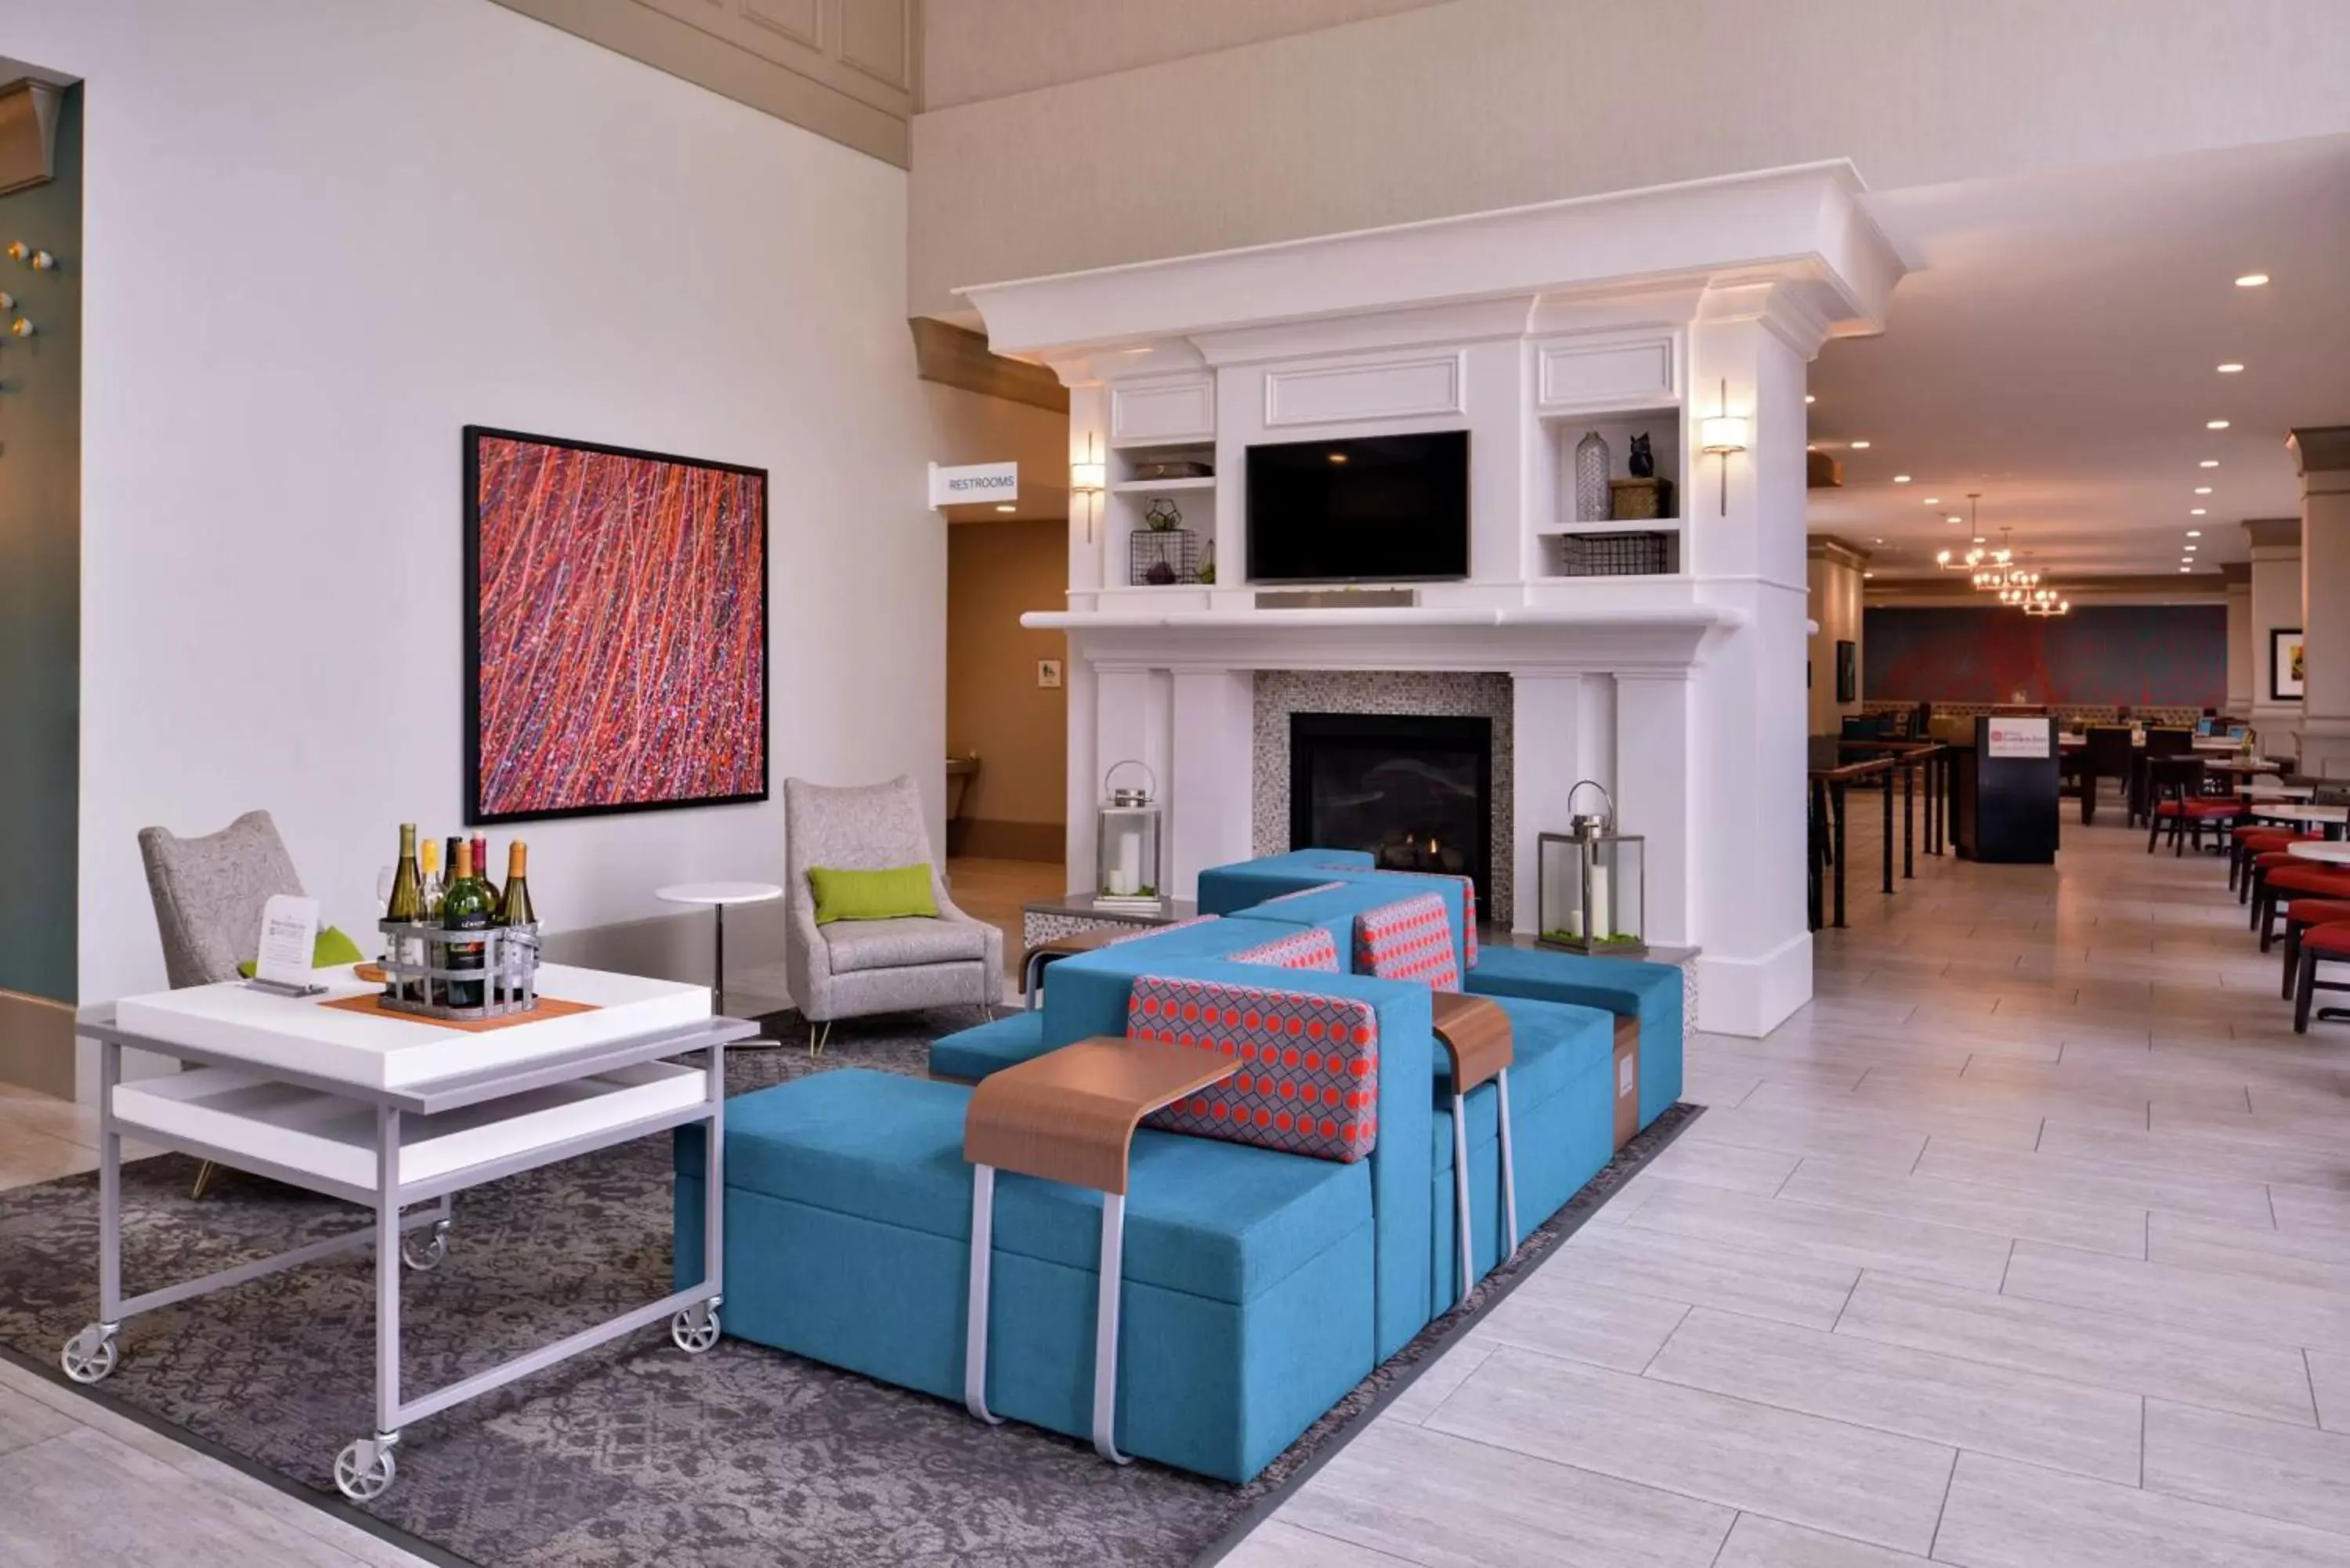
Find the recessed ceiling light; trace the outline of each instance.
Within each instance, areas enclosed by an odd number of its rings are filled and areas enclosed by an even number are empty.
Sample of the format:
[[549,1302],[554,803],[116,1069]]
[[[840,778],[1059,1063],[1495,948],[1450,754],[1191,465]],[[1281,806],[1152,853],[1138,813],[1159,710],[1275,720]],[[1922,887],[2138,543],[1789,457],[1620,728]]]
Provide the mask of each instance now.
[[1873,571],[1864,571],[1862,575],[1865,579],[1873,578],[1874,575]]
[[2252,273],[2239,276],[2234,280],[2236,286],[2246,288],[2262,286],[2270,282],[2270,276],[2264,273]]
[[1877,545],[1882,545],[1887,542],[1881,537],[1876,537],[1873,542]]
[[1806,394],[1804,400],[1804,403],[1808,405],[1815,403],[1816,400],[1815,395]]
[[2190,554],[2197,551],[2199,546],[2192,544],[2182,546],[2184,552]]
[[2241,363],[2232,362],[2220,364],[2216,369],[2218,373],[2224,374],[2233,374],[2240,373],[2245,369]]
[[1939,497],[1929,497],[1922,498],[1922,504],[1930,506],[1939,504]]
[[1334,451],[1326,454],[1330,462],[1336,464],[1343,464],[1348,462],[1348,454],[1343,452]]
[[1000,513],[1012,513],[1016,511],[1016,505],[1008,504],[1003,504],[995,506],[994,510]]
[[2194,488],[2193,493],[2199,495],[2207,495],[2212,493],[2212,487],[2207,486],[2199,486]]
[[2201,530],[2198,529],[2190,529],[2187,531],[2187,536],[2190,538],[2199,538],[2201,535]]
[[2224,419],[2207,421],[2207,429],[2217,431],[2230,428],[2230,421]]
[[1976,545],[1982,545],[1987,542],[1985,536],[1977,535],[1973,537],[1971,542]]
[[2208,509],[2199,507],[2191,509],[2189,514],[2195,516],[2206,515]]
[[1951,523],[1959,523],[1963,521],[1962,517],[1959,514],[1947,514],[1946,520]]
[[1871,445],[1871,441],[1865,440],[1857,440],[1848,442],[1851,450],[1867,450]]
[[2178,569],[2180,573],[2184,574],[2190,573],[2192,569],[2191,566],[2182,565]]
[[1892,483],[1908,483],[1911,482],[1911,476],[1905,474],[1898,474],[1893,477]]

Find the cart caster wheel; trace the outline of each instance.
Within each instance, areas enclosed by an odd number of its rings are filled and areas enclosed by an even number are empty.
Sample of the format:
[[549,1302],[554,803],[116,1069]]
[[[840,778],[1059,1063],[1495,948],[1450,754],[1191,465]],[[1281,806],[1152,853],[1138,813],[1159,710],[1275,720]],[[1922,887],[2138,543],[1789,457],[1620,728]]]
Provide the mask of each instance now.
[[115,1336],[118,1325],[107,1324],[91,1324],[75,1335],[63,1348],[59,1363],[68,1377],[77,1384],[94,1385],[104,1379],[116,1368],[119,1359],[119,1346]]
[[397,1435],[355,1440],[348,1445],[337,1455],[334,1472],[337,1489],[351,1501],[366,1503],[382,1495],[391,1485],[398,1472],[392,1448],[397,1439]]
[[437,1268],[448,1254],[451,1221],[442,1220],[432,1227],[429,1241],[420,1241],[420,1233],[412,1232],[402,1241],[401,1257],[412,1272],[428,1272]]
[[691,1355],[700,1355],[713,1347],[721,1336],[721,1323],[715,1302],[680,1312],[672,1318],[671,1332],[673,1340],[681,1349]]

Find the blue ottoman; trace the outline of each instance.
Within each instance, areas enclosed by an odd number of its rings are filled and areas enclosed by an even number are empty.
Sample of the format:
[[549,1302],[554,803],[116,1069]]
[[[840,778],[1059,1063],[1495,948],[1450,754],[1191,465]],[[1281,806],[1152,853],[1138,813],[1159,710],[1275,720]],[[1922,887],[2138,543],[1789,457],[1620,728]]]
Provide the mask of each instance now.
[[[1368,1163],[1341,1164],[1235,1144],[1143,1130],[1133,1138],[1126,1226],[1117,1442],[1123,1451],[1238,1483],[1255,1475],[1373,1367],[1372,1222]],[[729,1334],[957,1402],[962,1399],[972,1174],[961,1153],[968,1087],[861,1070],[827,1071],[728,1102],[724,1327]],[[1090,1432],[1100,1196],[1084,1189],[1004,1173],[996,1179],[989,1397],[995,1413],[1079,1438]],[[676,1145],[679,1278],[699,1279],[703,1143],[696,1128],[681,1130]]]
[[1039,1011],[1018,1013],[940,1038],[931,1045],[928,1068],[933,1077],[975,1083],[995,1072],[1044,1054],[1045,1014]]

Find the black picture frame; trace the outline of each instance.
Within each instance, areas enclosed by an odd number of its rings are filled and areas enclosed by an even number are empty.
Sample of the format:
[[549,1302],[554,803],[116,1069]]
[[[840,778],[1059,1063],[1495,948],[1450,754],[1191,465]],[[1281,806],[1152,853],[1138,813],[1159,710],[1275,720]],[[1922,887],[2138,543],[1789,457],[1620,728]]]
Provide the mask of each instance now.
[[[463,776],[464,824],[471,826],[763,803],[770,798],[773,770],[771,662],[772,625],[770,594],[772,545],[769,471],[765,468],[470,423],[462,428],[463,517],[463,647],[464,701]],[[633,460],[750,476],[757,480],[757,530],[761,540],[756,612],[761,628],[756,682],[761,699],[757,789],[720,796],[623,802],[494,813],[484,810],[481,660],[481,443],[485,440],[503,440]]]
[[1838,639],[1835,646],[1835,700],[1839,704],[1855,702],[1859,700],[1857,681],[1857,646],[1855,640]]
[[2305,679],[2292,668],[2300,661],[2303,647],[2303,628],[2272,628],[2270,634],[2269,685],[2271,701],[2278,702],[2302,700],[2305,691]]

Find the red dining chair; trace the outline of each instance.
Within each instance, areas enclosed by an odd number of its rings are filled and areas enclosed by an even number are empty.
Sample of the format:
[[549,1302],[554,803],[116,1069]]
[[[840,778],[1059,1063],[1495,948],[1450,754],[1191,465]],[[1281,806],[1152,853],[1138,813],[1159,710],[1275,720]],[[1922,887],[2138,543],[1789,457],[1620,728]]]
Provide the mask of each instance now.
[[[2312,1016],[2314,993],[2319,991],[2350,991],[2350,983],[2318,981],[2315,970],[2320,962],[2350,962],[2350,923],[2336,922],[2313,926],[2302,935],[2294,995],[2294,1031],[2305,1034]],[[2350,1011],[2328,1008],[2315,1012],[2321,1022],[2350,1017]]]
[[2285,905],[2282,995],[2286,1000],[2293,999],[2303,935],[2310,928],[2350,921],[2350,899],[2298,898]]
[[2350,871],[2303,861],[2294,865],[2277,867],[2260,874],[2254,895],[2255,924],[2262,954],[2270,951],[2274,939],[2274,924],[2279,903],[2297,898],[2350,899]]

